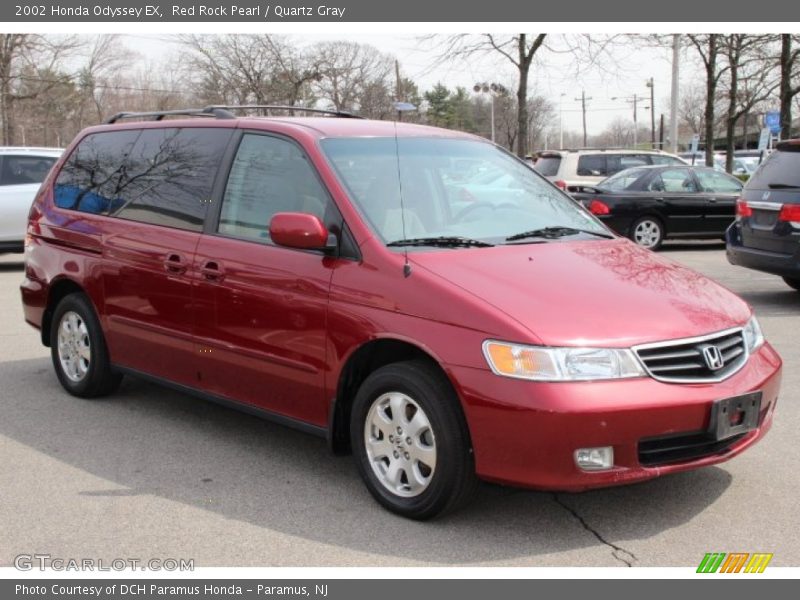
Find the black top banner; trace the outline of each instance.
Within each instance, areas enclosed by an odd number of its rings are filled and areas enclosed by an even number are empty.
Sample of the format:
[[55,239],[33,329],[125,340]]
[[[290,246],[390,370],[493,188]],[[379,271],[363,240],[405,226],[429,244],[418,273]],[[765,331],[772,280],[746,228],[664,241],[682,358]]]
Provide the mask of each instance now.
[[667,2],[643,2],[639,0],[606,0],[598,2],[541,2],[514,0],[432,2],[428,0],[405,0],[391,3],[372,0],[331,0],[327,2],[275,2],[254,0],[197,2],[190,0],[181,0],[159,5],[158,0],[111,2],[64,0],[52,2],[13,2],[0,4],[0,18],[5,22],[135,22],[437,22],[697,22],[712,23],[749,22],[777,22],[784,23],[800,21],[800,3],[783,0],[761,0],[756,4],[739,0],[722,3],[710,0],[671,0]]

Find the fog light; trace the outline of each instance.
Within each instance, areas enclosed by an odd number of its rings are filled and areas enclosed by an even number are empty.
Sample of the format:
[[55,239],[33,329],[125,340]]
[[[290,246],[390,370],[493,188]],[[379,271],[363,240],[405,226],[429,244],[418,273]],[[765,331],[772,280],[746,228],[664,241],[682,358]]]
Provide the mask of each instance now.
[[613,466],[614,457],[613,452],[613,447],[609,446],[608,447],[586,448],[582,448],[575,451],[574,456],[576,465],[581,469],[587,471],[593,471],[609,469]]

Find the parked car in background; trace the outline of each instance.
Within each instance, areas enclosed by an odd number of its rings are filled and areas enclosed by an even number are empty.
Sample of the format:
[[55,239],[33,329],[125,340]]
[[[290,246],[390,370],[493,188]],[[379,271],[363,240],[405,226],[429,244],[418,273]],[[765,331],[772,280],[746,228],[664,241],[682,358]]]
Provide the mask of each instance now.
[[736,219],[727,232],[727,257],[730,263],[781,276],[787,284],[796,290],[800,290],[800,138],[779,143],[746,184],[737,206]]
[[[732,174],[745,182],[755,171],[762,160],[762,152],[757,150],[736,150],[734,153]],[[692,166],[705,166],[705,152],[683,152],[678,155]],[[726,157],[725,153],[715,152],[713,156],[714,158],[714,164],[713,168],[718,171],[726,172]],[[764,151],[764,157],[768,151]]]
[[62,153],[62,149],[25,147],[0,147],[0,253],[11,252],[22,252],[27,225],[28,214],[35,195],[50,169]]
[[609,176],[631,167],[651,165],[686,165],[685,161],[674,155],[659,151],[626,150],[616,149],[583,149],[579,150],[557,150],[539,152],[534,168],[560,188],[570,192],[577,191],[582,186],[597,184]]
[[625,170],[581,192],[572,193],[574,197],[611,228],[645,248],[657,249],[666,238],[721,238],[734,218],[736,201],[744,185],[736,178],[707,167],[672,166],[640,167]]
[[[336,112],[327,117],[236,117],[238,106],[189,110],[125,115],[81,132],[42,186],[31,209],[21,292],[25,318],[49,348],[56,376],[66,392],[82,398],[112,394],[124,376],[141,377],[322,436],[335,452],[350,452],[367,489],[383,507],[410,518],[427,519],[465,504],[479,479],[540,489],[575,491],[634,482],[723,462],[751,447],[770,430],[780,386],[781,358],[764,338],[749,304],[712,280],[616,236],[566,194],[490,141],[464,133],[412,124],[364,120]],[[445,192],[446,182],[471,181],[490,172],[515,194],[499,202],[492,194],[464,199]]]

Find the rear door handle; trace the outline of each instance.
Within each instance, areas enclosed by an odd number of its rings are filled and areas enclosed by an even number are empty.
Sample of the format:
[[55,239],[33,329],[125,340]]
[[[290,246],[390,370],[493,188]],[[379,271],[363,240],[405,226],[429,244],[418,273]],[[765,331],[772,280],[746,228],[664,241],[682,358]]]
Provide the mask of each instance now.
[[164,261],[164,267],[167,272],[175,274],[181,274],[185,273],[188,267],[184,257],[179,253],[169,253]]
[[208,281],[222,281],[225,276],[225,272],[221,263],[213,260],[208,260],[203,265],[200,270],[204,278]]
[[717,198],[715,197],[708,198],[708,200],[711,203],[715,203],[717,202]]

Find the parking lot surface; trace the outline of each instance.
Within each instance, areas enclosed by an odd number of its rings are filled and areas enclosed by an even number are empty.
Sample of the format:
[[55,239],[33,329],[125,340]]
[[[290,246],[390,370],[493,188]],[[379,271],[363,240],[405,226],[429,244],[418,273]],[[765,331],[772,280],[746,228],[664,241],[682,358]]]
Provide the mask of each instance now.
[[0,502],[4,528],[0,539],[0,566],[10,566],[17,554],[45,553],[62,558],[190,558],[199,566],[696,566],[706,552],[773,552],[772,566],[799,566],[797,446],[800,396],[800,296],[778,278],[728,265],[722,244],[667,244],[662,253],[721,282],[754,306],[767,338],[784,358],[784,379],[773,428],[762,442],[728,463],[635,485],[576,494],[554,494],[483,485],[474,503],[457,514],[429,523],[410,522],[380,509],[362,485],[349,458],[329,455],[325,441],[129,377],[116,395],[92,402],[71,397],[58,385],[47,350],[40,345],[37,333],[23,322],[18,287],[23,275],[20,255],[0,256]]

